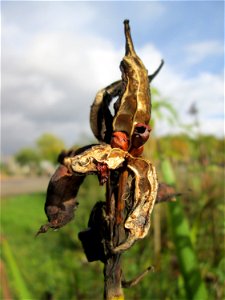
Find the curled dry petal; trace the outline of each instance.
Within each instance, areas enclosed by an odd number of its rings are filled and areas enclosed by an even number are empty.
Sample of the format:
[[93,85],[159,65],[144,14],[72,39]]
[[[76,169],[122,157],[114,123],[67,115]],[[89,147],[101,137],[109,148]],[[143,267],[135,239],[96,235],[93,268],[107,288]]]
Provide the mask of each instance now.
[[106,164],[110,170],[118,169],[123,163],[127,154],[128,153],[118,148],[111,148],[111,146],[107,144],[102,145],[98,145],[94,146],[80,154],[73,157],[69,157],[64,159],[64,164],[73,170],[73,172],[84,174],[89,174],[94,172],[94,173],[99,171],[99,164]]

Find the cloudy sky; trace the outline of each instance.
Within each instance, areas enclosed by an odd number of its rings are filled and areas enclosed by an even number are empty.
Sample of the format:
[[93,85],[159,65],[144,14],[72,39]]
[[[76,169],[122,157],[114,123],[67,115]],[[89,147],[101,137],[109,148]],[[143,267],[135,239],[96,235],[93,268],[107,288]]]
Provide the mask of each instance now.
[[[202,133],[213,134],[221,137],[224,133],[224,28],[224,1],[150,1],[146,2],[132,1],[99,2],[51,1],[1,1],[2,25],[1,31],[2,35],[2,91],[1,112],[2,154],[11,154],[23,147],[32,146],[37,138],[44,132],[52,132],[64,140],[68,147],[79,141],[85,143],[88,137],[93,137],[89,128],[89,109],[97,91],[103,87],[120,78],[119,65],[124,53],[123,19],[129,19],[136,51],[143,61],[150,74],[154,71],[163,57],[165,65],[153,84],[164,98],[175,108],[184,124],[189,124],[193,121],[188,111],[192,103],[195,103],[199,111],[200,129]],[[179,128],[158,121],[154,130],[156,135],[179,132]]]

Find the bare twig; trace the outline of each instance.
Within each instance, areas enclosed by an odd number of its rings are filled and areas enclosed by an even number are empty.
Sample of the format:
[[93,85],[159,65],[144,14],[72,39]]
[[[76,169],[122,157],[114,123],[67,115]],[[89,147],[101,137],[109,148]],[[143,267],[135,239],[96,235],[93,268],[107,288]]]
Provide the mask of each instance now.
[[123,280],[122,283],[122,287],[125,288],[129,288],[134,286],[140,282],[150,271],[153,272],[154,272],[154,267],[152,266],[150,266],[140,274],[133,279],[129,281],[127,281]]

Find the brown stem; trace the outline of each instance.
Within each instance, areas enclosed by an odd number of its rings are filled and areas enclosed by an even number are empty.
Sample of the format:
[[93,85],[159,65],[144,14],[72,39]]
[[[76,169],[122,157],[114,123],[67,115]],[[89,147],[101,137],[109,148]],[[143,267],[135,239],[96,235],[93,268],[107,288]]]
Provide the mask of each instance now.
[[114,300],[119,299],[117,300],[122,300],[124,299],[124,295],[123,293],[121,279],[122,275],[122,271],[120,261],[121,255],[117,254],[116,255],[112,255],[106,260],[104,268],[104,299],[107,300]]
[[[108,217],[109,223],[109,233],[108,240],[109,244],[113,246],[113,247],[117,246],[120,241],[121,233],[121,222],[122,210],[124,209],[124,205],[122,205],[120,195],[121,195],[120,186],[118,192],[118,187],[115,183],[113,184],[110,179],[110,177],[107,183],[106,200],[106,212]],[[104,300],[123,300],[124,296],[122,287],[122,283],[121,254],[113,254],[109,251],[108,257],[105,261],[104,266]],[[120,179],[117,181],[119,182],[122,180]]]
[[116,203],[116,224],[118,225],[122,223],[123,219],[123,213],[125,206],[125,199],[124,199],[126,195],[126,188],[128,176],[128,172],[129,171],[125,170],[121,173],[119,180],[119,186],[118,195]]

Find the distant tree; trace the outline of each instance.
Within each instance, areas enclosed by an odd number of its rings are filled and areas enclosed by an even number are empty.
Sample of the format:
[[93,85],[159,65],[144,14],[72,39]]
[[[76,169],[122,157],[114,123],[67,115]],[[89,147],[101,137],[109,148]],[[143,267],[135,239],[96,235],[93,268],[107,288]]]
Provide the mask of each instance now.
[[21,166],[30,165],[38,165],[40,161],[40,157],[38,153],[35,149],[29,148],[23,148],[15,155],[15,159]]
[[64,149],[65,149],[65,145],[63,141],[56,136],[50,133],[44,133],[36,142],[37,148],[40,156],[42,160],[47,160],[53,163],[54,164],[56,164],[59,153]]

